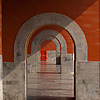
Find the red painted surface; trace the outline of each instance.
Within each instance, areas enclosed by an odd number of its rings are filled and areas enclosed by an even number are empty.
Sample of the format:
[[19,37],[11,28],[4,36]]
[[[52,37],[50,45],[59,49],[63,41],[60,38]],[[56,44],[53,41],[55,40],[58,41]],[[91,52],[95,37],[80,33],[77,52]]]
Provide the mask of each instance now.
[[41,59],[42,61],[46,61],[47,59],[47,52],[45,51],[41,51]]
[[[63,14],[69,17],[75,21],[81,27],[84,32],[85,37],[86,37],[88,49],[88,60],[91,61],[100,61],[100,43],[99,22],[99,0],[62,0],[5,0],[1,1],[3,2],[3,36],[3,61],[6,62],[10,62],[14,61],[14,42],[18,31],[22,25],[23,24],[30,18],[38,14],[50,12],[53,12]],[[1,45],[0,48],[1,50]]]
[[52,50],[56,50],[56,46],[54,42],[51,40],[45,40],[45,41],[41,43],[40,50],[43,51]]
[[51,40],[46,40],[42,43],[41,44],[40,48],[41,56],[41,60],[42,60],[46,61],[47,59],[47,51],[50,50],[56,50],[56,46],[54,42]]

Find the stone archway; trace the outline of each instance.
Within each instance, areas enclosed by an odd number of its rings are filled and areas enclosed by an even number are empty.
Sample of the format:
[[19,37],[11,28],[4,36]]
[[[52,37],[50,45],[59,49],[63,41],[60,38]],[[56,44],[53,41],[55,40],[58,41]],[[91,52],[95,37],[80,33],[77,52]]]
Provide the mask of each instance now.
[[[35,45],[32,45],[32,48],[34,48],[34,51],[30,50],[32,51],[32,53],[28,55],[27,60],[27,62],[29,66],[28,66],[30,71],[35,71],[36,71],[37,67],[36,67],[39,63],[40,65],[40,42],[42,42],[46,40],[51,40],[56,44],[57,56],[61,56],[59,55],[60,53],[61,44],[59,44],[60,42],[58,40],[51,36],[46,36],[48,37],[40,38],[42,39],[38,38],[39,39],[38,42],[36,37],[33,41],[33,44],[35,41]],[[38,50],[35,49],[38,48]],[[32,60],[33,58],[34,60],[35,61]],[[38,51],[38,55],[37,53]],[[37,60],[36,61],[36,59],[37,59]],[[32,67],[33,66],[35,67]],[[30,69],[31,69],[32,70],[30,70]]]
[[[57,55],[61,56],[59,55],[61,51],[60,52],[61,46],[61,45],[60,41],[53,37],[48,35],[49,36],[47,36],[43,38],[41,38],[40,42],[39,40],[36,47],[38,51],[39,49],[40,51],[40,46],[43,41],[48,40],[57,41],[53,43],[57,44],[56,45],[56,55],[54,56],[59,56]],[[37,61],[38,59],[37,64],[39,64],[40,60],[39,61],[40,56],[40,52],[37,52]],[[59,45],[59,43],[60,43],[60,44]]]
[[[76,60],[79,61],[87,61],[87,45],[85,37],[83,32],[79,26],[71,19],[68,17],[67,16],[56,13],[45,13],[38,15],[31,18],[23,24],[18,33],[15,41],[14,48],[14,60],[17,61],[24,61],[25,59],[25,44],[28,38],[29,41],[29,39],[34,32],[40,28],[46,25],[51,24],[57,25],[62,27],[68,31],[72,37],[75,43],[76,49]],[[18,52],[20,54],[22,55],[20,56],[17,57]],[[20,48],[17,48],[18,47]]]
[[[47,39],[48,35],[50,38],[51,36],[53,41],[54,37],[61,45],[61,54],[66,54],[67,52],[67,48],[66,43],[62,35],[57,32],[58,31],[51,30],[47,30],[40,32],[34,39],[32,43],[31,52],[31,59],[33,56],[34,62],[35,63],[40,61],[35,60],[35,57],[37,56],[38,58],[39,59],[38,55],[41,55],[40,54],[40,52],[37,53],[39,54],[37,55],[36,55],[36,51],[34,48],[36,48],[36,44],[37,46],[40,39],[41,41],[41,37],[46,37]],[[37,50],[38,51],[39,51],[39,49],[38,47]],[[59,56],[59,54],[56,55]],[[33,65],[33,64],[32,63],[32,65]]]
[[38,42],[41,38],[42,37],[52,36],[53,38],[53,35],[55,39],[56,37],[58,41],[59,39],[60,44],[62,44],[61,47],[61,52],[65,54],[67,53],[67,48],[66,43],[62,35],[57,32],[58,31],[50,30],[47,30],[40,32],[34,39],[32,43],[32,45],[31,49],[32,47],[31,52],[32,54],[34,50],[34,47],[36,47],[34,43],[35,41],[35,44],[37,40]]
[[[87,61],[87,45],[85,37],[83,32],[79,26],[71,19],[68,17],[67,16],[55,13],[45,13],[38,15],[34,17],[33,17],[23,24],[19,31],[15,41],[14,48],[14,61],[17,62],[15,61],[19,62],[24,61],[27,56],[26,51],[27,53],[27,49],[28,43],[32,35],[37,30],[42,27],[46,25],[53,24],[53,25],[57,25],[63,28],[69,32],[74,41],[76,49],[76,61],[79,62],[83,61],[83,62]],[[77,88],[77,84],[75,84],[76,86]],[[17,55],[19,54],[20,56]],[[78,91],[77,89],[76,92]]]

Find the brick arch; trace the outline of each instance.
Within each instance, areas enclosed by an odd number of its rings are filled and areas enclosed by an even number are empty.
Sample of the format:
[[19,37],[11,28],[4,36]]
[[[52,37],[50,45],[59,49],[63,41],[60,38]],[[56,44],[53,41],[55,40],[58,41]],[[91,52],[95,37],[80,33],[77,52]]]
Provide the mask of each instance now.
[[[83,31],[81,29],[73,20],[66,16],[61,14],[55,13],[45,13],[38,15],[31,18],[23,24],[18,33],[15,41],[14,48],[14,60],[17,61],[21,61],[25,60],[25,55],[26,55],[28,54],[24,52],[27,52],[27,49],[28,43],[33,33],[34,34],[36,31],[37,30],[46,25],[51,24],[57,25],[61,27],[62,27],[69,32],[73,39],[75,43],[76,49],[76,60],[79,61],[87,61],[87,45],[85,37]],[[17,56],[18,52],[20,55],[21,56]]]

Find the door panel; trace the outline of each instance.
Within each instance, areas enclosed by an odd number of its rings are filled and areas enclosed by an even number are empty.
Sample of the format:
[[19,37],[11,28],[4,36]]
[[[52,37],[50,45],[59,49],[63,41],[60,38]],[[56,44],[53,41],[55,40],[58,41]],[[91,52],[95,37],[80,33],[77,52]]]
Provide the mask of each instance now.
[[41,59],[42,61],[46,61],[47,57],[47,52],[45,51],[41,51]]

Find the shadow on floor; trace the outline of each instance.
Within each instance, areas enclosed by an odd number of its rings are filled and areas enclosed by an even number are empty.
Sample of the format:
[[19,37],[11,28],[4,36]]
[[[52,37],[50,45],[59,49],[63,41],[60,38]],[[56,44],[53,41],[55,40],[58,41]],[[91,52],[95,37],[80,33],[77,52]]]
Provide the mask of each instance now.
[[47,96],[43,97],[45,96],[41,97],[43,96],[38,97],[31,96],[27,98],[29,99],[27,100],[75,100],[74,97],[51,97]]

